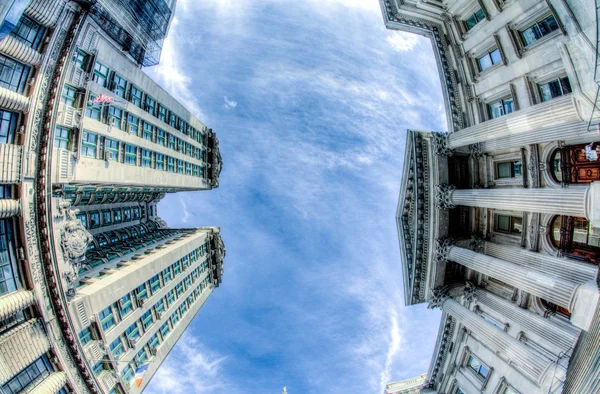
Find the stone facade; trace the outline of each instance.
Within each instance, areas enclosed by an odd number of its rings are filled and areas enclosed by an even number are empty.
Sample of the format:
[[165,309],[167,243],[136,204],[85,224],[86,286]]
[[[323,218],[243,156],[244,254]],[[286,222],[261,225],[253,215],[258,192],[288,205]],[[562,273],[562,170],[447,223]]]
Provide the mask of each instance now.
[[[225,250],[218,227],[171,229],[157,214],[157,204],[166,194],[187,190],[209,190],[219,186],[221,163],[218,140],[212,131],[141,71],[141,66],[156,62],[160,53],[152,43],[163,40],[174,12],[174,1],[154,0],[156,29],[141,25],[132,32],[124,21],[130,11],[118,7],[135,7],[135,2],[88,2],[61,0],[32,0],[19,3],[24,11],[17,25],[0,42],[0,131],[0,272],[0,392],[71,393],[140,393],[212,292],[221,283]],[[139,385],[132,383],[135,370],[145,365],[149,366]]]
[[596,149],[598,120],[591,115],[598,86],[594,80],[596,43],[589,39],[595,36],[595,4],[591,1],[499,1],[380,0],[386,27],[431,37],[440,73],[448,121],[448,133],[408,131],[397,219],[402,258],[406,305],[426,302],[444,312],[428,376],[418,392],[455,394],[570,393],[597,393],[598,370],[598,265],[600,261],[599,215],[600,161],[587,159],[585,149]]

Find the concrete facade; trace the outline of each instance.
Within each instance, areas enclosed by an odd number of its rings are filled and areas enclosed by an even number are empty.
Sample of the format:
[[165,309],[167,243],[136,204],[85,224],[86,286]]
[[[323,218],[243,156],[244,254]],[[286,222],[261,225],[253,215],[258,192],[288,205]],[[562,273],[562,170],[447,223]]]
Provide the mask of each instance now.
[[[0,251],[0,393],[140,393],[215,288],[221,284],[225,251],[218,227],[172,229],[158,216],[157,204],[168,192],[209,190],[219,186],[221,159],[216,134],[140,70],[143,65],[156,64],[161,48],[153,45],[165,37],[175,6],[173,1],[151,0],[158,13],[152,21],[160,26],[131,26],[126,20],[135,2],[73,2],[65,0],[29,0],[18,23],[0,43]],[[139,385],[134,382],[135,370],[148,366]]]
[[597,212],[600,203],[596,191],[600,182],[600,162],[586,158],[585,145],[600,142],[597,132],[598,119],[592,116],[598,85],[594,79],[597,43],[594,1],[487,1],[418,1],[380,0],[386,27],[423,35],[431,39],[440,72],[448,122],[448,133],[409,130],[397,216],[406,305],[428,302],[431,308],[441,308],[443,315],[427,378],[418,392],[456,394],[595,393],[599,392],[598,315],[598,266],[600,259]]

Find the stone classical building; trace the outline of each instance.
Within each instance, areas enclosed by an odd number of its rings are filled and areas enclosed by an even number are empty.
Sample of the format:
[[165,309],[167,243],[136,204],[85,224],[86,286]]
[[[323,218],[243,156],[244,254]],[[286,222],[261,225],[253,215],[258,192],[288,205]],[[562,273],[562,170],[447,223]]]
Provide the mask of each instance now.
[[596,59],[595,3],[587,0],[503,1],[380,0],[387,28],[425,35],[432,40],[440,74],[448,122],[448,133],[408,130],[397,219],[404,272],[405,304],[410,305],[425,302],[444,311],[433,357],[421,393],[471,394],[600,393],[600,317],[598,311],[598,264],[600,260],[600,163],[595,157],[598,119],[592,116],[598,85],[594,79]]
[[[214,133],[141,71],[141,67],[156,64],[174,12],[173,0],[99,0],[95,1],[35,0],[9,2],[20,18],[0,7],[2,26],[14,25],[0,43],[0,393],[140,393],[211,293],[221,283],[225,250],[218,227],[170,229],[157,213],[157,204],[166,193],[188,190],[209,190],[218,186],[221,163],[218,141]],[[146,373],[133,377],[140,368]]]
[[415,378],[404,380],[405,381],[394,382],[387,384],[383,394],[418,394],[423,387],[425,383],[427,378],[427,374],[423,374]]

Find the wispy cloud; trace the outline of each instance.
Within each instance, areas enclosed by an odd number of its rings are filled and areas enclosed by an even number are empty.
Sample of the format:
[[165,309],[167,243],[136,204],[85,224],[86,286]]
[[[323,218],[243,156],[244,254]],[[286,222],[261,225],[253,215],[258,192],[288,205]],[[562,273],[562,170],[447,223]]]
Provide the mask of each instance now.
[[224,96],[224,102],[225,108],[230,109],[237,107],[237,101],[231,100],[226,96]]
[[397,51],[402,52],[413,51],[418,43],[418,36],[414,34],[410,33],[402,32],[393,32],[389,37],[388,35],[387,40],[393,48]]

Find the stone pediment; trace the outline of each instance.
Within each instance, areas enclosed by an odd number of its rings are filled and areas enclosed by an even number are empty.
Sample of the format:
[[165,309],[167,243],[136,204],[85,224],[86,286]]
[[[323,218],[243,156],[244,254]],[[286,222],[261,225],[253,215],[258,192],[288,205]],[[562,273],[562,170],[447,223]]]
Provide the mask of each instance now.
[[427,268],[429,221],[429,205],[430,201],[429,188],[429,175],[428,140],[424,139],[421,133],[409,130],[407,136],[403,173],[397,211],[397,223],[402,262],[403,266],[405,304],[410,305],[425,302],[425,288]]

